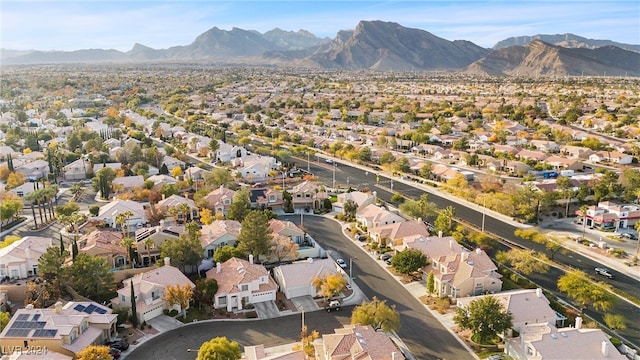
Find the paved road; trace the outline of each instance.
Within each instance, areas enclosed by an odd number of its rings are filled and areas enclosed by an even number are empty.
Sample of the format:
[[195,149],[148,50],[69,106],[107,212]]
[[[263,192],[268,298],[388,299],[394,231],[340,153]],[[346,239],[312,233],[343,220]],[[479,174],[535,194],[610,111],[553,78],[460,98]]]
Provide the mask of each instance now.
[[[200,322],[184,326],[169,332],[158,334],[140,345],[127,355],[127,359],[133,359],[192,360],[196,358],[198,349],[202,343],[218,336],[225,336],[230,340],[239,342],[241,346],[249,346],[263,344],[268,347],[293,343],[300,340],[301,320],[301,314],[296,314],[275,319],[243,321],[214,321]],[[323,334],[333,333],[335,329],[349,323],[352,307],[346,307],[338,311],[328,313],[324,311],[305,313],[305,323],[310,331],[316,330]],[[190,353],[187,349],[193,349]]]
[[[375,296],[395,305],[401,316],[401,328],[398,332],[399,336],[407,346],[416,359],[424,360],[429,359],[473,359],[472,355],[468,353],[453,335],[434,317],[426,310],[422,304],[384,270],[376,261],[366,254],[350,240],[343,235],[340,225],[335,221],[321,217],[313,216],[305,216],[303,221],[309,232],[332,256],[341,257],[349,264],[349,258],[353,258],[353,274],[356,283],[369,299]],[[288,217],[293,223],[300,224],[300,215]]]
[[[335,169],[336,185],[346,185],[348,177],[350,185],[356,188],[366,187],[377,192],[377,196],[385,201],[389,201],[395,191],[417,199],[425,191],[405,184],[396,180],[392,182],[390,178],[381,175],[379,187],[376,183],[376,173],[366,171],[341,163]],[[623,301],[619,301],[610,313],[623,314],[627,321],[627,329],[617,332],[622,336],[640,348],[640,308]],[[527,247],[546,254],[551,257],[550,253],[541,245],[526,241],[513,236],[516,227],[487,215],[485,219],[485,230],[507,239],[522,246]],[[448,199],[435,194],[429,193],[429,199],[441,209],[452,205],[456,210],[456,216],[468,222],[480,227],[482,222],[482,212],[459,204]],[[575,252],[569,252],[565,254],[554,254],[554,260],[569,267],[583,270],[588,274],[593,274],[595,279],[604,280],[595,276],[593,269],[600,264]],[[640,283],[636,280],[623,274],[618,274],[616,280],[606,280],[613,286],[635,297],[640,298]],[[559,293],[556,284],[557,278],[563,274],[559,269],[553,269],[548,273],[544,275],[535,274],[530,277],[543,288],[553,291],[558,295],[565,298],[564,294]],[[334,173],[331,165],[324,163],[321,158],[321,163],[311,162],[311,172],[326,184],[332,184]],[[603,313],[587,311],[588,314],[603,323]],[[298,161],[299,166],[307,167],[306,161]],[[393,188],[393,192],[387,189]]]

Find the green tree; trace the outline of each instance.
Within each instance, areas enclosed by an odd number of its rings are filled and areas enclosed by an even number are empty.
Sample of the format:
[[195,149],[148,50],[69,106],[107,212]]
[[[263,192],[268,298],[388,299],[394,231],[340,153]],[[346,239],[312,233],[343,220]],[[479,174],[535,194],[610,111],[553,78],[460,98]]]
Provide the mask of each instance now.
[[68,250],[61,253],[59,247],[49,247],[44,254],[42,254],[38,260],[38,271],[41,277],[46,281],[59,283],[64,277],[64,272],[66,268],[63,265],[69,254]]
[[227,215],[227,219],[243,222],[243,221],[250,211],[251,207],[249,195],[249,191],[243,188],[235,193],[233,197],[232,202],[229,208]]
[[110,196],[112,183],[115,178],[115,172],[110,168],[105,166],[96,172],[96,175],[93,180],[93,185],[95,189],[100,192],[102,199],[109,199]]
[[430,296],[431,295],[435,293],[435,281],[433,271],[431,271],[428,276],[427,279],[427,292]]
[[507,312],[499,301],[494,296],[485,296],[481,298],[470,302],[466,308],[458,308],[454,317],[454,322],[461,328],[470,330],[477,336],[480,343],[485,343],[493,339],[499,334],[504,332],[512,327],[513,317],[511,313]]
[[59,216],[61,215],[66,216],[70,216],[74,213],[78,212],[80,209],[79,205],[74,201],[71,201],[66,204],[58,206],[55,211],[56,215]]
[[257,210],[252,210],[247,215],[242,222],[241,229],[237,239],[239,249],[248,254],[252,254],[257,262],[259,263],[259,256],[262,255],[268,254],[269,249],[269,245],[272,241],[272,232],[269,227],[268,219],[264,212]]
[[358,207],[358,204],[354,201],[350,199],[345,202],[345,203],[343,207],[344,217],[344,221],[348,222],[355,221],[355,218]]
[[104,258],[89,255],[81,253],[76,256],[67,274],[73,285],[72,286],[79,294],[90,298],[109,291],[113,282],[113,274],[110,267]]
[[594,283],[587,277],[585,273],[579,270],[573,270],[561,276],[557,281],[558,289],[565,293],[577,303],[580,307],[582,312],[590,306],[597,310],[606,311],[610,310],[613,306],[615,302],[615,296],[612,294],[610,286],[604,283]]
[[135,294],[135,290],[132,279],[131,281],[130,279],[130,287],[131,291],[130,291],[131,313],[131,321],[134,328],[137,328],[138,324],[137,305],[137,299]]
[[399,208],[401,212],[416,219],[416,220],[421,219],[424,221],[436,215],[437,213],[437,206],[432,202],[428,201],[428,194],[425,193],[421,195],[419,200],[408,200],[401,204],[400,204]]
[[402,274],[408,275],[420,270],[429,264],[428,260],[426,255],[421,251],[417,249],[407,249],[398,253],[392,258],[391,265],[395,270]]
[[386,332],[396,331],[400,329],[400,319],[399,314],[396,309],[395,305],[388,306],[384,300],[380,300],[374,296],[372,300],[368,302],[364,302],[353,310],[351,318],[351,324],[370,325],[375,331],[382,330]]
[[536,273],[545,274],[549,269],[549,265],[545,262],[549,260],[544,254],[535,252],[535,251],[527,249],[519,249],[513,248],[507,252],[499,252],[496,256],[497,260],[501,263],[509,266],[519,273],[525,275],[529,275],[535,272]]
[[179,305],[183,319],[186,317],[186,312],[193,297],[193,290],[189,284],[182,285],[178,284],[176,285],[167,285],[164,300],[172,307],[175,305]]
[[405,200],[404,196],[401,193],[397,192],[391,197],[391,202],[397,204],[402,204]]
[[455,207],[449,206],[441,211],[438,215],[434,223],[434,228],[436,232],[442,231],[443,235],[449,235],[453,228],[453,224],[454,224],[453,220],[455,216]]
[[334,274],[327,274],[319,277],[315,277],[312,282],[316,289],[318,295],[327,298],[334,298],[346,287],[347,283],[347,279],[339,273]]
[[623,330],[627,328],[626,323],[625,317],[623,315],[608,313],[604,314],[604,319],[606,326],[612,330]]
[[198,265],[204,256],[204,251],[200,241],[198,238],[194,238],[185,233],[183,233],[178,239],[171,241],[165,241],[160,247],[160,252],[161,258],[169,257],[172,265],[179,268],[184,272],[187,270],[187,266],[191,266],[191,270]]
[[223,263],[230,259],[234,257],[239,258],[246,258],[247,254],[240,249],[236,247],[228,245],[226,245],[216,249],[213,258],[216,263]]
[[196,279],[196,286],[194,296],[197,300],[200,307],[204,304],[210,305],[213,304],[214,298],[216,293],[218,289],[218,285],[216,279],[205,279]]
[[240,345],[234,341],[230,341],[225,337],[216,337],[202,344],[198,351],[197,360],[239,360],[242,356]]
[[8,324],[11,317],[9,312],[3,312],[0,312],[0,331],[4,330],[4,329],[7,325]]
[[228,169],[222,168],[215,168],[210,171],[204,174],[203,177],[206,184],[213,187],[218,187],[225,184],[230,183],[233,179],[231,173]]
[[137,259],[134,259],[135,255],[134,250],[134,246],[137,244],[134,239],[128,236],[122,239],[120,243],[120,246],[124,248],[127,252],[129,257],[130,263],[131,268],[133,268],[135,264],[136,262],[137,264]]

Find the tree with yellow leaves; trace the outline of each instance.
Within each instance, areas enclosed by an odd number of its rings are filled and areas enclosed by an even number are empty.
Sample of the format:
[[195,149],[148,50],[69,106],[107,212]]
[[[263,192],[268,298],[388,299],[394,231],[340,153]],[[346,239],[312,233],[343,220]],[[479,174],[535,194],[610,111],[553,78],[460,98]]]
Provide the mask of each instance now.
[[200,211],[200,220],[203,224],[207,225],[211,224],[214,220],[214,216],[211,210],[207,208],[202,208]]
[[87,347],[75,355],[77,360],[111,360],[112,357],[109,351],[109,347],[105,346],[96,346],[92,345]]
[[336,296],[346,287],[347,283],[347,279],[339,273],[335,274],[329,274],[319,277],[315,277],[312,283],[316,288],[318,295],[327,298],[332,298]]
[[21,172],[12,172],[8,175],[6,183],[7,184],[7,188],[14,188],[23,184],[26,182],[25,175]]
[[168,285],[166,289],[166,293],[164,299],[170,306],[179,305],[181,308],[181,313],[183,318],[187,317],[186,316],[186,312],[193,297],[193,290],[189,284],[181,285]]
[[175,178],[177,178],[183,174],[182,168],[178,166],[175,166],[171,171],[171,175]]

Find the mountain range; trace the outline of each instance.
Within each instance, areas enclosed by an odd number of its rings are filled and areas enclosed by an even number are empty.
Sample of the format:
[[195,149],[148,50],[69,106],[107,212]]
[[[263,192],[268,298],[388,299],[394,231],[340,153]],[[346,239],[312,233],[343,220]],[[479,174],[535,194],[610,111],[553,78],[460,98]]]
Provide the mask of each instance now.
[[360,21],[354,30],[340,30],[333,39],[320,38],[305,30],[285,31],[277,28],[263,34],[257,31],[234,28],[228,31],[214,27],[200,35],[190,44],[162,49],[154,49],[137,43],[127,53],[115,50],[91,49],[72,51],[27,51],[1,50],[0,59],[4,65],[25,64],[66,63],[180,62],[184,61],[195,62],[239,64],[261,64],[336,69],[367,69],[385,71],[444,71],[511,76],[560,76],[573,75],[640,76],[640,45],[622,44],[607,40],[588,39],[571,34],[512,37],[499,42],[491,49],[484,48],[465,40],[447,40],[420,29],[408,28],[392,22],[374,21]]

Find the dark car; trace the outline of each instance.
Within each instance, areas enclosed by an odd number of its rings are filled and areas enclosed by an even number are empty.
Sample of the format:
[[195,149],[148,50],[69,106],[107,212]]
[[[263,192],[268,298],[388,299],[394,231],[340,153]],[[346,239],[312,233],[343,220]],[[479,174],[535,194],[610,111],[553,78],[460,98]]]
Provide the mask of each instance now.
[[128,349],[129,348],[129,344],[125,341],[123,340],[119,340],[110,342],[107,344],[110,348],[114,348],[120,351],[124,351]]
[[113,359],[119,359],[121,356],[121,351],[117,349],[113,348],[110,348],[109,350],[109,354],[111,355]]
[[596,267],[595,269],[596,273],[602,276],[606,277],[610,279],[614,279],[615,278],[615,274],[612,273],[609,269],[601,267]]
[[385,260],[384,261],[387,265],[391,265],[391,264],[393,257],[389,257]]
[[367,235],[362,234],[358,234],[356,237],[357,240],[363,242],[367,240]]

